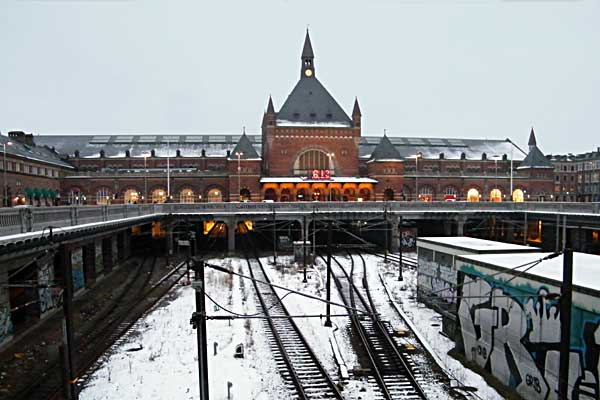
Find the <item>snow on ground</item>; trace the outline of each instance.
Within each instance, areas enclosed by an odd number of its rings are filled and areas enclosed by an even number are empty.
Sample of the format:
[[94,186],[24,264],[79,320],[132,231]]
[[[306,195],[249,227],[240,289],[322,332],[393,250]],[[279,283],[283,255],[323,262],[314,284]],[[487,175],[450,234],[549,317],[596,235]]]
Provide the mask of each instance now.
[[[360,366],[355,351],[352,347],[349,328],[351,320],[347,317],[332,317],[332,328],[324,326],[325,318],[296,318],[296,323],[309,344],[333,380],[339,382],[340,378],[337,364],[335,360],[330,340],[333,334],[348,369]],[[298,291],[326,299],[326,266],[322,259],[317,259],[317,266],[307,268],[307,283],[302,283],[303,276],[302,267],[294,266],[293,257],[282,256],[277,258],[278,268],[273,267],[269,262],[273,259],[266,257],[261,260],[271,282]],[[326,314],[325,303],[321,301],[291,294],[282,301],[291,315],[315,314]],[[371,384],[359,377],[353,377],[345,383],[343,391],[344,397],[349,400],[359,399],[368,400],[378,398],[371,390]],[[339,304],[343,304],[335,285],[332,280],[331,301]],[[336,306],[331,306],[331,314],[348,314],[345,308]],[[281,298],[287,291],[280,289],[276,289]]]
[[[81,400],[120,399],[195,399],[199,398],[196,334],[189,323],[191,315],[195,310],[195,290],[190,286],[180,286],[174,289],[174,299],[169,304],[155,307],[139,324],[139,334],[131,335],[114,348],[101,367],[94,372],[80,396]],[[287,398],[288,394],[275,364],[259,320],[253,319],[237,319],[232,322],[207,320],[210,398],[216,400],[227,399],[227,382],[232,382],[232,399],[268,399]],[[249,281],[242,283],[239,277],[231,277],[223,273],[207,269],[206,274],[207,293],[220,305],[235,312],[251,314],[256,312],[254,290]],[[237,258],[210,261],[237,270],[242,269],[247,275],[247,266]],[[208,315],[229,315],[226,311],[216,307],[207,299]],[[245,348],[245,359],[237,359],[232,356],[238,343],[243,343]],[[217,356],[213,355],[213,345],[218,342]],[[142,349],[138,351],[126,351],[141,345]]]
[[441,316],[437,313],[423,304],[416,301],[416,284],[417,270],[404,268],[403,273],[404,280],[400,283],[397,279],[398,275],[397,264],[391,263],[387,265],[380,262],[380,258],[370,255],[364,255],[368,268],[375,270],[380,270],[399,307],[404,310],[423,338],[427,341],[427,345],[435,351],[437,356],[443,363],[442,367],[447,371],[463,385],[477,388],[476,396],[486,400],[500,400],[505,398],[488,385],[480,375],[464,367],[459,361],[448,355],[449,351],[454,348],[454,342],[441,334]]

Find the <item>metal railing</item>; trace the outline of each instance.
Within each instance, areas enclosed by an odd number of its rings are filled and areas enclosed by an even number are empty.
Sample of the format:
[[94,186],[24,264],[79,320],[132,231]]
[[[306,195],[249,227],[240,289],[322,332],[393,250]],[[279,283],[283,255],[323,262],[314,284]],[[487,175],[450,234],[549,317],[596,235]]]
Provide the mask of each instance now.
[[276,202],[272,203],[262,202],[183,203],[151,204],[106,205],[102,206],[71,206],[8,208],[0,209],[0,236],[16,234],[41,230],[48,226],[61,227],[72,226],[156,214],[185,213],[189,214],[200,213],[221,214],[233,213],[312,212],[356,213],[375,212],[383,212],[385,207],[390,212],[402,213],[435,212],[451,213],[456,212],[527,212],[593,214],[600,215],[600,203],[542,202],[431,202],[400,201],[380,202]]

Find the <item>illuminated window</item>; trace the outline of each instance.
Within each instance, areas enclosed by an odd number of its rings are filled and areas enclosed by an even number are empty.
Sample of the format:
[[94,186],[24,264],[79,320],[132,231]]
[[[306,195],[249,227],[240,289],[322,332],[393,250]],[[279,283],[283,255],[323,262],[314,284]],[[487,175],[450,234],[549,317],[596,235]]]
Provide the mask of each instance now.
[[138,191],[134,189],[128,189],[128,190],[124,192],[124,202],[127,203],[136,203],[140,199],[140,195]]
[[161,188],[157,188],[152,191],[151,195],[151,199],[152,203],[162,203],[166,202],[167,196],[166,190]]
[[513,202],[523,202],[524,200],[524,194],[523,190],[519,189],[515,189],[513,192],[512,196]]
[[187,188],[184,189],[180,191],[180,202],[183,203],[192,203],[195,201],[195,197],[194,193],[191,189]]
[[101,187],[96,193],[96,204],[101,205],[105,205],[110,204],[110,200],[112,196],[112,193],[111,193],[109,188],[105,187]]
[[502,200],[502,194],[500,190],[496,188],[490,192],[490,201],[493,202],[501,202]]
[[299,155],[294,164],[294,175],[309,176],[313,170],[330,170],[332,176],[334,169],[333,156],[330,157],[325,151],[319,150],[308,150]]
[[480,195],[478,190],[474,188],[471,188],[467,193],[467,201],[472,202],[479,202],[480,198]]
[[215,188],[209,190],[207,198],[209,203],[210,202],[222,202],[223,200],[222,190]]

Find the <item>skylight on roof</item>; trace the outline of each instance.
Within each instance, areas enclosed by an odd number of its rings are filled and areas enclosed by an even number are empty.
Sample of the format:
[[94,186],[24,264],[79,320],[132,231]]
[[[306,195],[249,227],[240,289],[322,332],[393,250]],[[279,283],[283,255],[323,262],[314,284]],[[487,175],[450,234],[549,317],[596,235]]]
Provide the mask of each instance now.
[[110,136],[95,136],[91,139],[90,143],[105,144],[109,142],[110,138]]
[[425,144],[424,140],[420,138],[407,138],[407,141],[411,144]]
[[226,137],[223,135],[211,135],[209,138],[209,143],[225,143],[226,141]]
[[156,141],[157,136],[140,136],[137,142],[140,143],[155,143]]
[[131,143],[133,140],[133,136],[119,136],[115,138],[114,143]]
[[187,143],[202,143],[204,140],[203,136],[186,136],[184,141]]

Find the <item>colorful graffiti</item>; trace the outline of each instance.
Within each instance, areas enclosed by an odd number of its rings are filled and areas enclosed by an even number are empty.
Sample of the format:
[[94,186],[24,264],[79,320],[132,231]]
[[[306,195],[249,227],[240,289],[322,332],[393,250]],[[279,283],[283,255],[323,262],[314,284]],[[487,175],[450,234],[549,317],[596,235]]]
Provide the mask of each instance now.
[[2,305],[0,308],[0,344],[1,344],[10,338],[12,334],[13,330],[13,325],[12,325],[10,309],[7,305]]
[[[474,274],[459,273],[459,283],[463,283],[458,312],[462,341],[459,345],[467,359],[485,369],[507,386],[512,388],[524,398],[551,400],[558,399],[558,384],[560,333],[560,314],[557,300],[548,300],[548,295],[557,290],[541,286],[536,289],[525,290],[496,282],[488,282],[485,277]],[[600,368],[600,315],[574,306],[569,373],[569,399],[590,400],[600,398],[599,382]]]
[[438,263],[434,261],[430,261],[419,259],[417,283],[419,291],[429,295],[435,296],[446,303],[453,304],[456,302],[456,273],[451,266]]
[[401,239],[402,247],[405,249],[414,249],[416,246],[416,241],[417,233],[415,228],[404,228],[403,230],[402,228]]
[[39,287],[38,291],[40,310],[40,316],[42,316],[46,313],[62,305],[62,295],[63,291],[62,288],[54,287],[54,265],[49,261],[39,266],[37,271],[38,275],[38,283]]
[[72,251],[71,255],[72,269],[72,273],[73,291],[74,293],[81,289],[83,289],[85,285],[84,279],[83,260],[83,251],[81,247]]

